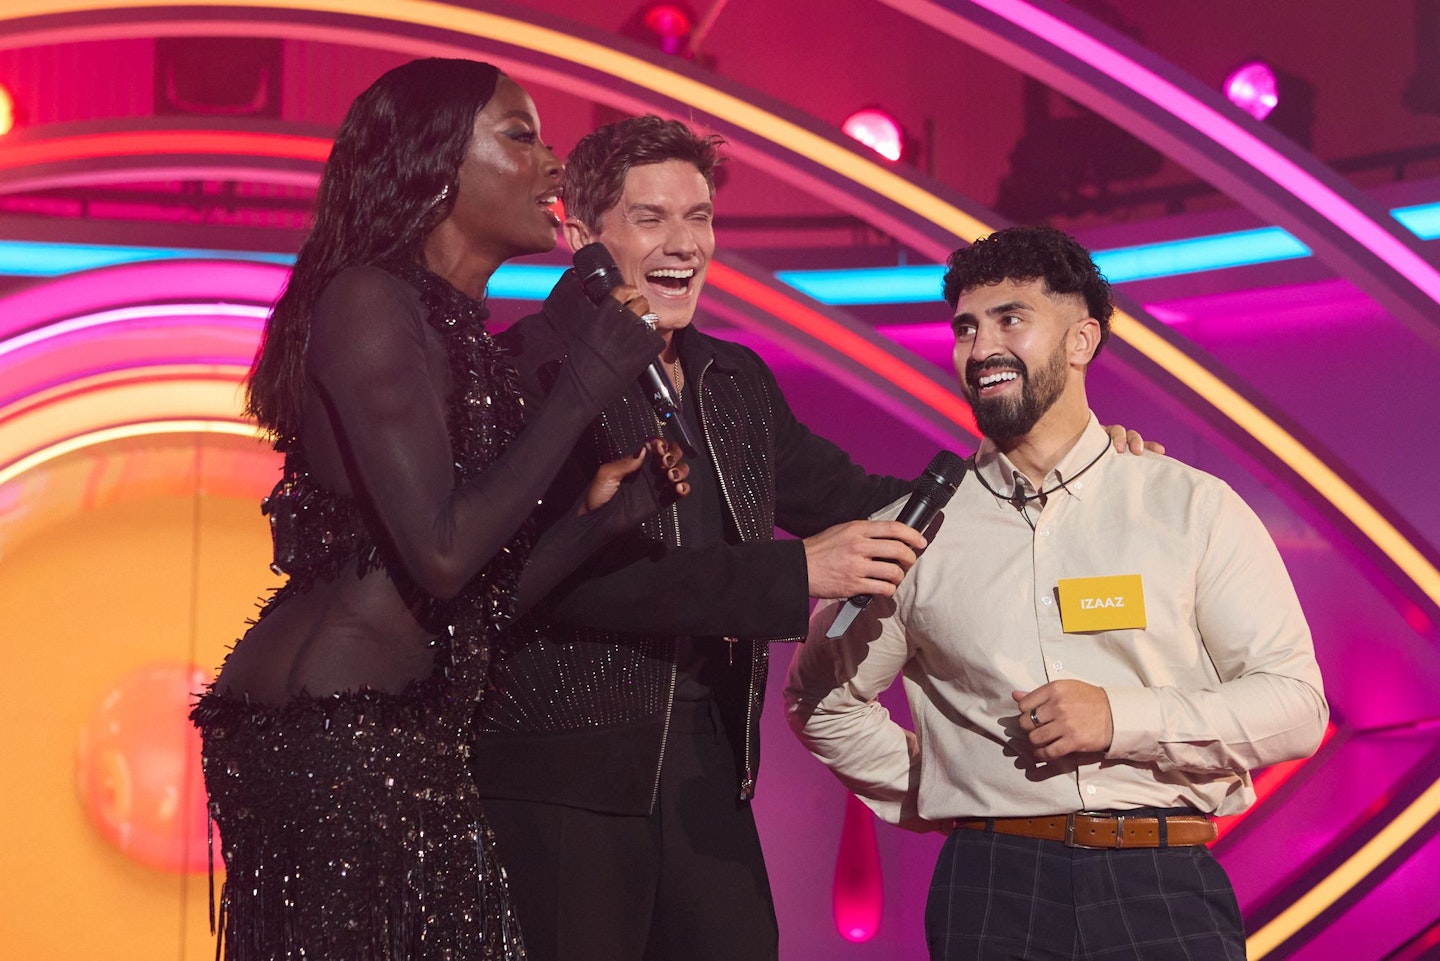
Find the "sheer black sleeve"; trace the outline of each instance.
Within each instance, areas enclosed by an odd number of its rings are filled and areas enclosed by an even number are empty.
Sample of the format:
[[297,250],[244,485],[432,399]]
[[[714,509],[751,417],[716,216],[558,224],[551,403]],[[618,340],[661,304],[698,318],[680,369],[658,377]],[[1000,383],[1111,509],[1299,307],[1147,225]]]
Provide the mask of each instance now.
[[659,350],[662,342],[613,301],[571,339],[567,361],[548,400],[529,410],[524,432],[481,476],[457,486],[446,422],[445,400],[450,386],[444,349],[410,288],[380,269],[358,268],[341,273],[327,288],[314,312],[307,354],[307,374],[323,401],[344,476],[329,479],[342,493],[350,493],[365,505],[415,584],[440,599],[454,596],[511,537],[531,511],[587,423],[637,377]]

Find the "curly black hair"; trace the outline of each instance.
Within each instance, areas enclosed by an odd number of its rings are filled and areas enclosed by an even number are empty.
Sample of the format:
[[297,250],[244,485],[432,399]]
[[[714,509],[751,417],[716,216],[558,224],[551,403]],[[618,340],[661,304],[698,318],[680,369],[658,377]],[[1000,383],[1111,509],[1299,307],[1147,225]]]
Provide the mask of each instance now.
[[1042,279],[1049,294],[1080,294],[1086,302],[1088,314],[1099,322],[1101,329],[1100,342],[1092,358],[1102,350],[1110,335],[1110,318],[1114,309],[1110,284],[1098,270],[1086,249],[1070,236],[1055,228],[1041,225],[1006,228],[993,233],[953,252],[948,259],[944,282],[944,298],[953,312],[963,291],[1008,280],[1020,282]]

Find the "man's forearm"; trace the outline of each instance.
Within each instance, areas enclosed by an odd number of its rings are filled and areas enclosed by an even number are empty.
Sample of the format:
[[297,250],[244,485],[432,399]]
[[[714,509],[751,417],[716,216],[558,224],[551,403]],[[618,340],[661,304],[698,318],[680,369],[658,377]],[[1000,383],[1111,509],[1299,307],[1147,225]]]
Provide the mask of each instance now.
[[1279,674],[1252,673],[1210,690],[1188,692],[1173,688],[1107,688],[1114,712],[1115,736],[1108,756],[1197,773],[1244,773],[1279,762],[1308,756],[1317,750],[1328,720],[1328,707],[1322,694],[1307,681]]

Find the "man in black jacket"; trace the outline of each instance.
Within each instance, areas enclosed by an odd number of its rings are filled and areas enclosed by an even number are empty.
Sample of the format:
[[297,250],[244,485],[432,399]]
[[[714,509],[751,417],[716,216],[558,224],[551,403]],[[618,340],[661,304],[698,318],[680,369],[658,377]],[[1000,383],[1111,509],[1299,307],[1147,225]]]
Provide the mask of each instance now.
[[[582,139],[568,160],[565,233],[573,249],[598,239],[614,254],[625,281],[647,297],[667,346],[659,358],[677,389],[681,410],[702,450],[689,460],[691,493],[644,524],[559,591],[547,608],[496,649],[475,752],[475,773],[506,864],[531,958],[537,961],[775,958],[778,940],[773,904],[750,806],[758,764],[758,725],[767,674],[767,640],[799,638],[807,630],[808,598],[891,593],[924,541],[901,524],[860,520],[907,492],[908,481],[868,475],[832,444],[797,422],[765,364],[750,350],[690,327],[713,248],[713,175],[720,138],[698,136],[678,122],[643,116],[609,125]],[[544,511],[571,510],[599,465],[633,453],[660,429],[639,385],[594,422],[545,500]],[[526,397],[543,397],[563,360],[564,331],[593,311],[573,273],[566,273],[539,313],[523,319],[497,338],[513,354]],[[773,540],[776,525],[804,540]]]
[[[473,768],[504,858],[531,961],[692,961],[776,958],[778,939],[773,903],[750,805],[759,763],[758,727],[768,669],[767,641],[800,639],[807,631],[808,599],[892,594],[924,540],[899,523],[861,520],[908,492],[913,482],[865,474],[844,452],[797,422],[764,362],[747,348],[709,336],[690,326],[714,246],[713,197],[719,138],[698,136],[678,122],[640,116],[603,127],[579,141],[567,161],[565,233],[572,249],[600,240],[615,258],[625,281],[646,297],[667,345],[659,357],[681,399],[681,412],[702,450],[689,461],[691,491],[580,571],[493,652],[492,686],[481,707]],[[639,384],[593,423],[542,504],[542,514],[573,510],[599,466],[633,453],[660,428]],[[594,311],[573,273],[567,273],[538,312],[497,337],[514,358],[526,398],[544,397],[564,360],[565,331]],[[802,540],[773,540],[777,526]],[[1120,448],[1125,431],[1111,428]]]

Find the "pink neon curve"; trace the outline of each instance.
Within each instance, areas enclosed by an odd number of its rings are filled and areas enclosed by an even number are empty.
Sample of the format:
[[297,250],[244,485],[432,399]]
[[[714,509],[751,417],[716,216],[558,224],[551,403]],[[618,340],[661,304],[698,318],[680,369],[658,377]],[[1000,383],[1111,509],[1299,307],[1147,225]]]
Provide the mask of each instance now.
[[1020,0],[970,0],[977,6],[982,7],[1085,61],[1207,136],[1274,180],[1369,249],[1440,304],[1440,273],[1364,214],[1299,167],[1230,120],[1161,77],[1093,37]]

